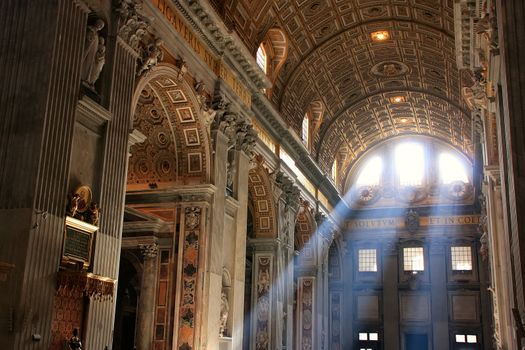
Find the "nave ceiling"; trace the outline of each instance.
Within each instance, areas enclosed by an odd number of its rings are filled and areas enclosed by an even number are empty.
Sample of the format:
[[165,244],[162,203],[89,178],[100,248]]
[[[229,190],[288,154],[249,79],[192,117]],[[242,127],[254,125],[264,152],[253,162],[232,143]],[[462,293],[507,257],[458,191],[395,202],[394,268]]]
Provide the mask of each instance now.
[[[273,28],[280,28],[288,39],[287,59],[274,81],[271,98],[290,127],[299,132],[304,115],[313,102],[322,101],[324,111],[320,126],[312,141],[311,151],[323,169],[328,172],[336,156],[341,163],[340,174],[345,175],[357,159],[372,146],[384,140],[403,134],[429,135],[444,140],[471,157],[471,120],[460,94],[462,84],[468,84],[468,79],[462,78],[456,64],[454,32],[454,8],[451,0],[225,0],[211,0],[229,28],[235,31],[254,54],[268,31]],[[386,30],[390,37],[386,40],[378,42],[371,39],[372,32]]]

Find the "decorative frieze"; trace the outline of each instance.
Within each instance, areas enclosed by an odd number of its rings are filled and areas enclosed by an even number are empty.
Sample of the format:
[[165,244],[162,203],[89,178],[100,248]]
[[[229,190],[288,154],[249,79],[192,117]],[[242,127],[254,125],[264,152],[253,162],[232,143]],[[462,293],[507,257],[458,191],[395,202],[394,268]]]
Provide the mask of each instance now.
[[194,206],[184,207],[184,239],[182,252],[183,256],[182,259],[183,263],[182,270],[182,294],[180,304],[178,338],[177,349],[193,349],[195,345],[195,327],[198,279],[199,255],[200,246],[199,242],[201,233],[201,224],[202,208]]
[[313,328],[315,324],[314,314],[315,315],[314,301],[315,281],[315,277],[302,277],[298,279],[297,304],[299,309],[297,322],[298,338],[299,348],[303,350],[311,350],[316,348],[314,341],[314,333]]
[[60,270],[57,275],[57,295],[60,296],[85,295],[95,300],[99,300],[101,301],[113,298],[116,280],[110,278],[97,275],[83,271],[72,271]]
[[270,342],[271,338],[271,322],[270,318],[271,312],[271,296],[270,289],[272,278],[272,268],[273,264],[272,261],[273,257],[270,255],[260,255],[256,257],[257,266],[256,267],[256,287],[255,324],[255,349],[260,350],[270,350],[271,346]]

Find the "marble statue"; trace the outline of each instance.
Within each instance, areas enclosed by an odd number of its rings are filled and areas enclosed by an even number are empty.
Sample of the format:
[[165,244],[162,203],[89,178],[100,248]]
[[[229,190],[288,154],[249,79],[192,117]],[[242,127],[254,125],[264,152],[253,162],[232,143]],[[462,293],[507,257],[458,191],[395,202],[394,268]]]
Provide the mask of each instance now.
[[98,37],[98,48],[94,58],[93,64],[87,81],[90,86],[93,86],[98,79],[105,63],[105,55],[106,51],[105,40],[103,37]]
[[[104,28],[105,24],[101,19],[97,19],[94,24],[88,25],[86,35],[82,64],[81,79],[91,85],[90,80],[96,75],[96,78],[98,78],[97,74],[94,73],[96,64],[97,57],[97,53],[99,53],[100,47],[99,32]],[[105,54],[105,48],[101,52]]]
[[225,292],[221,292],[221,299],[220,320],[220,328],[219,333],[220,337],[223,337],[226,329],[228,319],[229,309],[229,305],[227,296]]

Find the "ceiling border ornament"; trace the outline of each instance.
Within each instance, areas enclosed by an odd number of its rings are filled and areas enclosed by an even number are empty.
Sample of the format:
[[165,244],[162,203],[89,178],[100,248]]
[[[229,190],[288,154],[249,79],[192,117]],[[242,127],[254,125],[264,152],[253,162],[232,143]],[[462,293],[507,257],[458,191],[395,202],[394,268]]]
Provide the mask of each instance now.
[[410,72],[410,68],[405,64],[401,62],[397,61],[389,60],[391,61],[383,61],[376,64],[371,68],[370,73],[378,77],[387,77],[389,78],[402,76],[407,74]]

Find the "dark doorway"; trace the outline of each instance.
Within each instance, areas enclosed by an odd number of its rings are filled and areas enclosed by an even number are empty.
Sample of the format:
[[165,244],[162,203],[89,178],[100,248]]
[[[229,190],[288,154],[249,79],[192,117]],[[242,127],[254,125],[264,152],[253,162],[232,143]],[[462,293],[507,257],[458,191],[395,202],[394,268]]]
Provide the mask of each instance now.
[[117,293],[115,321],[113,345],[113,350],[135,350],[135,330],[136,320],[137,302],[138,298],[137,291],[139,287],[137,271],[133,265],[124,254],[121,257],[119,273],[119,283]]
[[428,336],[425,334],[416,334],[406,333],[405,336],[405,350],[428,350]]
[[[243,343],[243,350],[250,350],[250,336],[252,336],[251,325],[251,314],[252,310],[251,306],[252,296],[252,273],[253,265],[252,261],[253,259],[251,250],[248,244],[246,244],[245,276],[244,302]],[[251,210],[248,210],[247,227],[247,234],[248,238],[254,238],[253,216]]]

